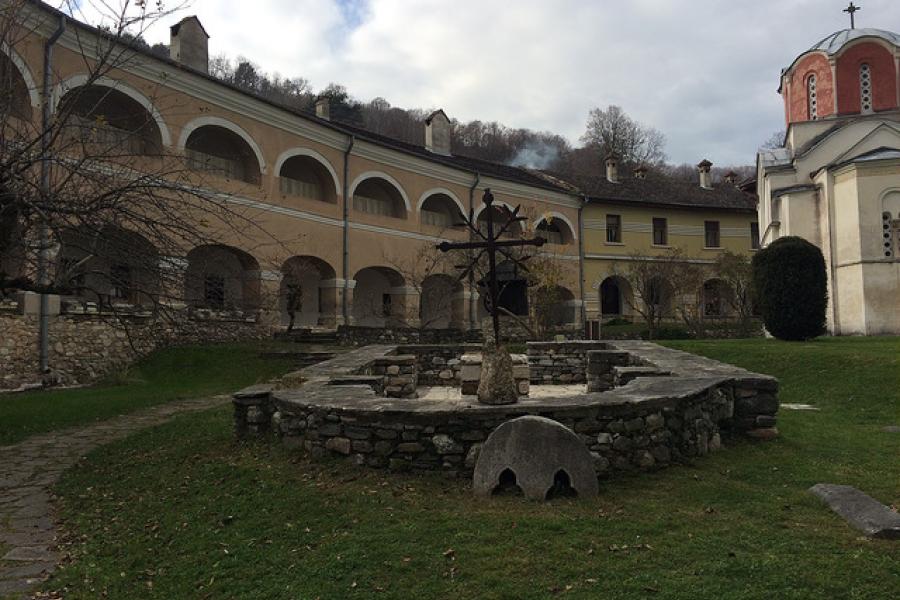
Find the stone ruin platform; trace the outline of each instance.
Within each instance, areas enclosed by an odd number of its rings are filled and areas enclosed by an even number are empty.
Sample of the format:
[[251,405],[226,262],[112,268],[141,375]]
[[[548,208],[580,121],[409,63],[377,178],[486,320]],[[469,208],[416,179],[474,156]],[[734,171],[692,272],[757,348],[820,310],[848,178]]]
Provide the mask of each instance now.
[[236,433],[240,436],[277,434],[285,444],[306,450],[312,457],[346,456],[359,465],[396,470],[440,471],[459,476],[471,476],[483,442],[501,423],[526,415],[544,416],[574,430],[592,456],[595,472],[600,476],[658,468],[702,456],[721,447],[724,435],[748,433],[759,438],[775,436],[778,382],[773,378],[709,359],[642,341],[531,342],[527,345],[532,390],[515,404],[498,406],[481,404],[460,392],[459,357],[478,348],[471,346],[366,346],[302,370],[303,384],[283,390],[277,384],[252,386],[234,395]]

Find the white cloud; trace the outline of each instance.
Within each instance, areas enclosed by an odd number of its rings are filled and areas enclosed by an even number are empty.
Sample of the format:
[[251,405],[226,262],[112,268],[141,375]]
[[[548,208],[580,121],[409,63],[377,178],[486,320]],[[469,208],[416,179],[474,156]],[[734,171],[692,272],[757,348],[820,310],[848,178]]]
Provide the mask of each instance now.
[[[210,35],[211,54],[244,55],[268,71],[308,78],[318,90],[333,81],[346,85],[352,94],[364,101],[380,95],[400,107],[443,107],[453,118],[498,120],[510,126],[551,130],[577,142],[591,107],[618,104],[633,117],[666,133],[672,162],[696,162],[705,156],[717,164],[751,164],[757,145],[783,126],[781,98],[776,94],[779,72],[799,53],[832,32],[848,25],[839,0],[761,0],[752,3],[723,0],[466,0],[260,0],[195,0],[188,8],[152,27],[146,37],[151,42],[168,41],[168,26],[184,15],[197,13]],[[893,0],[869,0],[857,17],[858,25],[900,30],[900,4]],[[93,0],[82,0],[86,15]]]

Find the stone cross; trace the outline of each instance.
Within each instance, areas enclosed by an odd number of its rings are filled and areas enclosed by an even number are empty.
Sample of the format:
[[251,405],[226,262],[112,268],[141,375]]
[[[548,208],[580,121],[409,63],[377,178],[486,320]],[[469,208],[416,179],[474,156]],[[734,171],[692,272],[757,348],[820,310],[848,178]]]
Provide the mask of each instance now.
[[486,254],[489,262],[489,271],[488,276],[490,299],[490,312],[492,316],[495,343],[500,347],[499,306],[499,295],[496,268],[497,253],[501,254],[516,265],[527,271],[527,267],[522,263],[527,257],[516,258],[507,252],[507,248],[531,246],[540,247],[547,241],[539,236],[532,239],[499,241],[500,237],[507,231],[511,224],[526,220],[518,216],[520,205],[512,211],[509,221],[495,232],[492,207],[494,199],[490,189],[486,189],[482,199],[487,215],[486,220],[487,230],[485,235],[478,227],[471,209],[468,218],[463,217],[464,223],[472,233],[481,238],[481,241],[460,243],[443,242],[436,247],[442,252],[454,250],[481,250],[468,265],[464,265],[460,280],[473,272],[480,259]]

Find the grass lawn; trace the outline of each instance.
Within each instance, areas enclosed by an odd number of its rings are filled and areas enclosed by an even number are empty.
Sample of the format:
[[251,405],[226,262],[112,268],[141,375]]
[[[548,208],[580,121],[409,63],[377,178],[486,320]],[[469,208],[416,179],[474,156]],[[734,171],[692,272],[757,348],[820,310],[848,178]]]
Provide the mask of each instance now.
[[856,485],[885,503],[900,504],[900,435],[881,431],[882,426],[900,423],[900,339],[827,339],[799,345],[763,340],[668,342],[672,345],[780,377],[783,402],[816,404],[818,412],[783,411],[779,418],[782,436],[774,442],[731,442],[725,450],[689,465],[603,483],[599,499],[538,504],[516,498],[474,499],[467,482],[364,471],[339,463],[311,464],[297,454],[267,443],[237,444],[232,437],[229,411],[224,409],[184,417],[96,451],[64,476],[56,491],[61,495],[62,517],[71,535],[73,561],[46,584],[46,590],[66,588],[65,598],[547,598],[835,598],[896,599],[900,590],[900,543],[864,539],[805,490],[822,481]]
[[250,343],[178,348],[157,352],[128,370],[94,386],[76,389],[0,395],[0,445],[12,444],[34,434],[108,418],[138,409],[179,399],[199,397],[233,391],[254,383],[267,380],[289,369],[292,363],[281,360],[264,360],[257,357],[261,347],[269,348],[271,344]]

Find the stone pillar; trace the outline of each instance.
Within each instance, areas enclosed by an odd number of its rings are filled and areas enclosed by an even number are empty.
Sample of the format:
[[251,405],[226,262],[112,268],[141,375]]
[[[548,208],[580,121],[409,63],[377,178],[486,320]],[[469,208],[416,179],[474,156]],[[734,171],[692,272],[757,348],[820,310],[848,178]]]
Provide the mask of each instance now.
[[371,366],[372,375],[383,376],[383,387],[385,396],[397,398],[416,398],[417,370],[416,355],[397,355],[377,358]]
[[[319,325],[324,327],[333,328],[345,324],[342,312],[343,308],[343,297],[345,293],[345,280],[338,278],[319,281],[320,304]],[[354,280],[349,279],[346,292],[348,299],[348,312],[352,317],[352,291],[356,284]]]
[[420,323],[419,309],[420,297],[419,291],[410,286],[399,286],[390,289],[389,291],[391,298],[391,314],[389,319],[389,323],[401,323],[406,326],[412,328],[419,327]]
[[583,334],[584,328],[584,321],[582,308],[585,301],[576,299],[577,300],[572,300],[565,303],[568,308],[572,311],[573,319],[570,324],[577,329],[576,330]]
[[631,360],[628,352],[612,350],[596,350],[587,352],[587,365],[586,369],[587,383],[587,392],[600,392],[614,388],[614,373],[613,368],[617,366],[627,366]]

